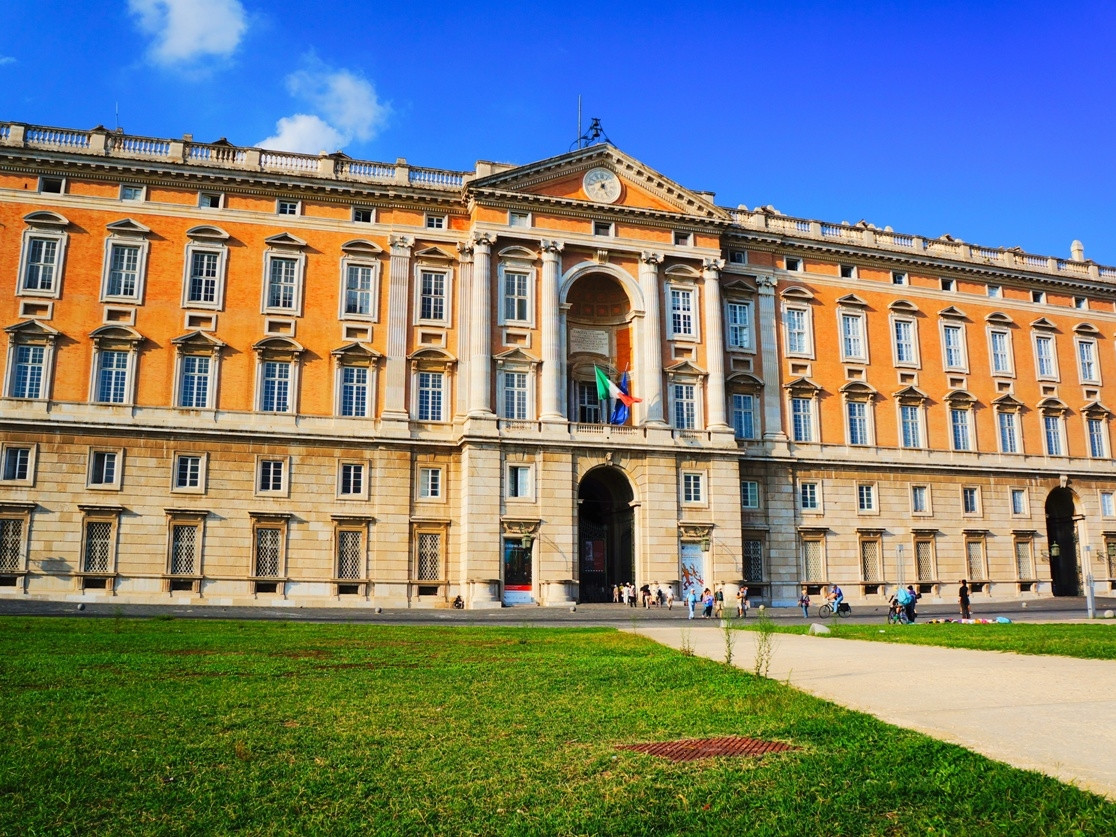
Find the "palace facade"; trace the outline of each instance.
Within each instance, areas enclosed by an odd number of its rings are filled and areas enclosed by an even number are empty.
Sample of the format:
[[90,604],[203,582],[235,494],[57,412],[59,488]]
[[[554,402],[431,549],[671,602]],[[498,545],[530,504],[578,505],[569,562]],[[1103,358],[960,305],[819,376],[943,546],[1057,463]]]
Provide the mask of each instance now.
[[[885,603],[897,584],[916,584],[927,601],[953,601],[958,579],[970,579],[975,601],[1077,593],[1091,575],[1101,591],[1116,585],[1116,469],[1110,440],[1116,382],[1116,269],[1091,263],[1076,242],[1066,259],[784,215],[770,207],[729,208],[658,173],[610,144],[592,145],[522,167],[480,161],[469,173],[354,160],[340,153],[312,156],[210,143],[0,123],[0,382],[0,596],[69,600],[434,607],[460,596],[470,608],[607,600],[615,583],[748,586],[753,600],[782,605],[838,582],[852,602]],[[598,397],[596,369],[640,398],[622,424],[610,424],[613,404]]]

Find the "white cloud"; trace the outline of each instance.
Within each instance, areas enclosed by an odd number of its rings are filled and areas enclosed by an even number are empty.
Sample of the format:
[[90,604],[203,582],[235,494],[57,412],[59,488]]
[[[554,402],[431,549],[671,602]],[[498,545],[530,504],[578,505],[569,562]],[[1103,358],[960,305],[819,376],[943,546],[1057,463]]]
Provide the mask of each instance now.
[[379,101],[373,84],[348,70],[333,70],[316,64],[311,68],[293,73],[285,80],[290,94],[305,103],[313,114],[300,113],[278,120],[276,134],[258,143],[261,147],[315,154],[322,150],[337,150],[354,139],[368,140],[374,137],[386,122],[391,108]]
[[17,63],[16,62],[17,59],[11,56],[0,56],[0,66]]
[[154,61],[161,64],[182,64],[207,56],[228,56],[236,49],[247,27],[246,13],[239,0],[128,0],[129,9],[136,18],[139,28],[154,39],[149,54]]

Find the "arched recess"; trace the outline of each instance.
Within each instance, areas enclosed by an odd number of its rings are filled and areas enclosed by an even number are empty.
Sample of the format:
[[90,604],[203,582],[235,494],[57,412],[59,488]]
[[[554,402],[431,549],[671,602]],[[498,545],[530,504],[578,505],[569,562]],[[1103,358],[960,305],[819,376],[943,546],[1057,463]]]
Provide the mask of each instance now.
[[583,602],[611,602],[613,585],[635,582],[634,569],[634,525],[633,490],[628,478],[619,468],[607,465],[590,470],[581,480],[578,489],[578,565],[579,599]]
[[1051,490],[1046,499],[1045,507],[1047,530],[1049,561],[1053,596],[1076,596],[1079,592],[1078,565],[1078,541],[1076,529],[1077,512],[1074,491],[1063,486]]

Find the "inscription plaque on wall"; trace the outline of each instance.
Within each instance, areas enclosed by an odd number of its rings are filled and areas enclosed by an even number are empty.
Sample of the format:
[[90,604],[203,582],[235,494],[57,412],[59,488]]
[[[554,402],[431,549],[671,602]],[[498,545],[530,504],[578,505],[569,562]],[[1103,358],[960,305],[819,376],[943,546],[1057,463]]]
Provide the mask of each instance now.
[[608,331],[572,328],[569,331],[569,353],[590,353],[609,357],[609,335]]

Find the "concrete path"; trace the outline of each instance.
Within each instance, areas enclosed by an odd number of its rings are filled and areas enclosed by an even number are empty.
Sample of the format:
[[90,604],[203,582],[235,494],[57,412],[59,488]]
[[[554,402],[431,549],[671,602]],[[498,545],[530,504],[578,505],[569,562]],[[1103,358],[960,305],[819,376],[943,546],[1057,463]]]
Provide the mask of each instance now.
[[[884,643],[776,633],[768,676],[849,708],[874,715],[884,721],[947,741],[1019,768],[1035,770],[1116,800],[1116,662]],[[698,655],[719,661],[725,659],[724,636],[721,630],[691,630],[678,626],[650,625],[634,628],[637,633],[676,649],[686,640]],[[755,668],[755,632],[740,632],[734,645],[734,663],[747,671]]]

